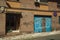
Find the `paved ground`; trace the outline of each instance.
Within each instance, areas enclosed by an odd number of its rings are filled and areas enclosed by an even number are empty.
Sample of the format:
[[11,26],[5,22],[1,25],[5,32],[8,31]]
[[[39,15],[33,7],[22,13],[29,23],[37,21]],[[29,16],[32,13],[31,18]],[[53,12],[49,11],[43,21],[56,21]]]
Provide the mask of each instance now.
[[43,33],[40,33],[28,34],[15,36],[9,37],[0,38],[0,40],[60,40],[60,31],[54,31],[56,32],[51,32],[45,33],[47,32]]
[[36,38],[35,40],[60,40],[60,34],[56,35],[52,35],[50,36],[40,37]]
[[60,34],[55,34],[57,35],[52,35],[41,37],[36,38],[35,40],[60,40]]

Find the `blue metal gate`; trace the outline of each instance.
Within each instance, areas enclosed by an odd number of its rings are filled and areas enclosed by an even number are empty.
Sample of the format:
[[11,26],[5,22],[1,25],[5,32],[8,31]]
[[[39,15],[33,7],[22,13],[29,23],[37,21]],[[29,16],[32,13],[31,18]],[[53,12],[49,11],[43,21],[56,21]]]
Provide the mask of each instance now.
[[[40,17],[36,16],[34,18],[34,32],[42,32],[43,31],[42,28],[42,21],[43,17],[38,16]],[[51,27],[52,24],[51,21],[51,17],[44,17],[45,19],[45,30],[46,32],[50,32],[52,28],[51,29],[52,25]]]
[[42,17],[34,17],[34,32],[42,32]]
[[45,22],[46,26],[45,24],[46,30],[46,32],[50,32],[52,30],[52,26],[50,25],[52,25],[51,21],[51,17],[46,17],[48,18],[44,18],[47,20]]

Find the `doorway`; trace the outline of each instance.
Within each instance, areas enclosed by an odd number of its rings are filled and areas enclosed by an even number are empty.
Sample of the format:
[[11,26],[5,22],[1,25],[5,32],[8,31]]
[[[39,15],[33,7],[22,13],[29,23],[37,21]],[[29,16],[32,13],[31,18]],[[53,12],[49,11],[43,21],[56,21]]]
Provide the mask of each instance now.
[[19,14],[7,13],[6,16],[6,33],[8,33],[14,31],[19,30],[20,24],[20,22],[21,14]]
[[34,18],[34,32],[51,32],[52,28],[52,20],[51,16],[43,16],[35,15]]

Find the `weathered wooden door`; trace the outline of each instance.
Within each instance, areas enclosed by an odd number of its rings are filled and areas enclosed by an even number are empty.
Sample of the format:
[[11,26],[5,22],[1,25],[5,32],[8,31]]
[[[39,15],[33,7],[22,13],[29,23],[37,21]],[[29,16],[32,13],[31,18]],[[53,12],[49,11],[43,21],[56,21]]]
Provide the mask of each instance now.
[[34,32],[42,32],[42,17],[34,17]]
[[46,32],[51,32],[52,28],[52,21],[51,17],[46,17],[45,19],[46,21],[45,22],[46,26],[45,24],[46,30]]

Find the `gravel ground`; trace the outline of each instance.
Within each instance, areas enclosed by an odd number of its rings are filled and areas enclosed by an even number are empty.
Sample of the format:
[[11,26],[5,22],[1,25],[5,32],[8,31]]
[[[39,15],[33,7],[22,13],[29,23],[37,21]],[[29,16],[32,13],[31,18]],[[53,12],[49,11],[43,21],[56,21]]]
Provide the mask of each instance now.
[[55,31],[53,32],[45,32],[39,33],[29,34],[19,35],[15,36],[7,37],[0,38],[0,40],[60,40],[60,31]]

